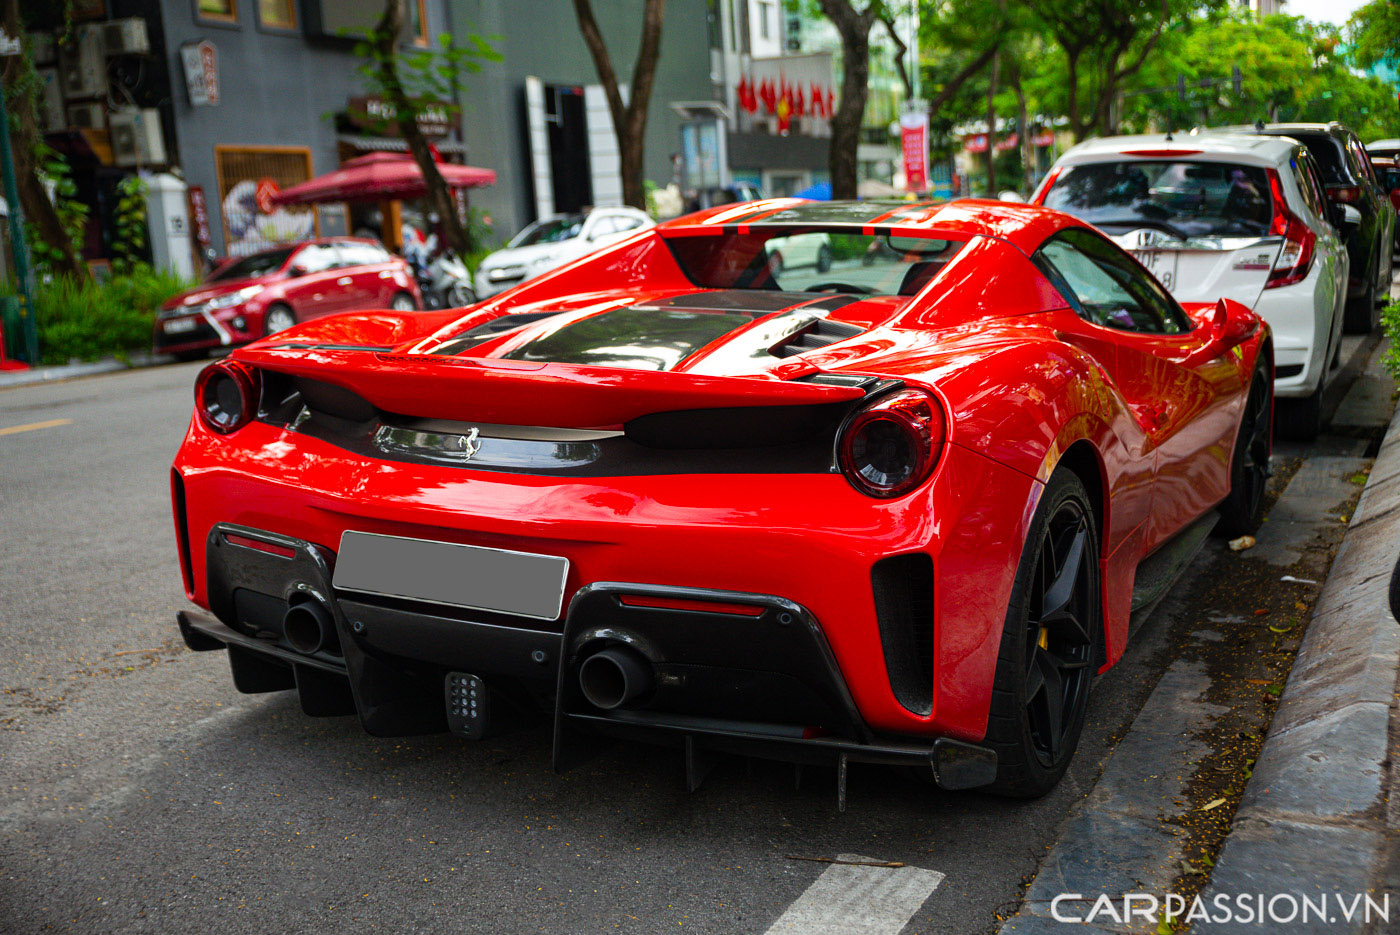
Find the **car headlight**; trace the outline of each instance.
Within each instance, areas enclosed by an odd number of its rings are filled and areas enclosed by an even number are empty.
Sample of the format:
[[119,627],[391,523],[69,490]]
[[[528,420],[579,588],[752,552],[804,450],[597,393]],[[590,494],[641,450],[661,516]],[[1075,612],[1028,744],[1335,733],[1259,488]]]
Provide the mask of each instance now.
[[263,291],[261,286],[251,286],[215,298],[209,301],[208,308],[212,310],[227,308],[242,304]]
[[500,267],[487,270],[487,279],[493,282],[498,282],[503,280],[519,278],[524,272],[524,267],[519,265],[514,266]]

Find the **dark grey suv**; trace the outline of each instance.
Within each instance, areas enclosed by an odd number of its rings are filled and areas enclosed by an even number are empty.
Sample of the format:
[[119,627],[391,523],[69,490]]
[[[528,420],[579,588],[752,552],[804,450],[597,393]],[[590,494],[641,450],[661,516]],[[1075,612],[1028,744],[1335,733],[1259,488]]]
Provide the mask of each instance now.
[[1379,325],[1379,306],[1388,300],[1391,278],[1391,248],[1396,213],[1380,184],[1363,145],[1355,133],[1343,124],[1331,123],[1271,124],[1255,131],[1261,134],[1292,137],[1305,145],[1321,169],[1328,199],[1335,203],[1350,205],[1361,214],[1361,223],[1345,234],[1350,267],[1344,329],[1349,333],[1369,333]]

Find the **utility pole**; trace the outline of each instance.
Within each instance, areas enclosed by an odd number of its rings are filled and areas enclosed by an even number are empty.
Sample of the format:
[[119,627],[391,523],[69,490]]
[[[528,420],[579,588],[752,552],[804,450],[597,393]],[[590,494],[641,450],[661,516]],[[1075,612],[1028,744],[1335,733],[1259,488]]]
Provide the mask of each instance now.
[[[12,154],[10,126],[5,103],[3,85],[0,85],[0,169],[3,173],[3,181],[13,255],[26,361],[33,366],[39,363],[37,331],[33,301],[33,280],[24,228],[23,212],[20,202]],[[0,30],[0,57],[19,55],[21,49],[19,37],[9,37]]]

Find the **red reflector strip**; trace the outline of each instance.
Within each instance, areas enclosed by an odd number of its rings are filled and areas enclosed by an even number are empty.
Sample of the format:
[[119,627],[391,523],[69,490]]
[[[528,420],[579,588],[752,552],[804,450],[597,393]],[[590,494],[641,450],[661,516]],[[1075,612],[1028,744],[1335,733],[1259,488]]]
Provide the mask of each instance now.
[[294,558],[296,554],[295,549],[270,543],[235,534],[225,533],[224,538],[229,544],[252,549],[289,559]]
[[1196,155],[1203,151],[1198,149],[1180,149],[1164,148],[1162,149],[1146,149],[1124,150],[1123,154],[1137,157],[1152,158],[1167,158]]
[[643,595],[622,595],[618,598],[622,604],[628,606],[727,614],[754,617],[761,616],[765,610],[763,606],[754,605],[673,598]]

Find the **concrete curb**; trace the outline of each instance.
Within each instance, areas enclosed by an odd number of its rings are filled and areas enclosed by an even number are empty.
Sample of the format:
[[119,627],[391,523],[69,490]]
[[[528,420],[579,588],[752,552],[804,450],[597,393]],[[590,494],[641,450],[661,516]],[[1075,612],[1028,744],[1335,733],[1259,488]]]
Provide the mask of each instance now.
[[94,362],[34,367],[28,370],[0,372],[0,389],[67,380],[171,363],[175,360],[167,355],[157,355],[145,352],[132,354],[126,362],[109,357]]
[[[1386,871],[1389,726],[1400,668],[1400,629],[1388,607],[1388,587],[1400,540],[1400,412],[1396,410],[1363,493],[1329,573],[1234,822],[1202,898],[1208,906],[1216,894],[1293,894],[1296,898],[1371,893],[1379,899]],[[1365,932],[1368,924],[1361,918],[1287,925],[1287,932]],[[1203,922],[1191,927],[1191,933],[1258,932],[1257,924]]]

